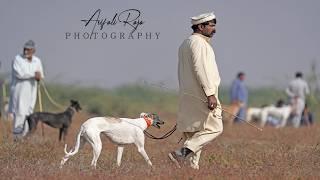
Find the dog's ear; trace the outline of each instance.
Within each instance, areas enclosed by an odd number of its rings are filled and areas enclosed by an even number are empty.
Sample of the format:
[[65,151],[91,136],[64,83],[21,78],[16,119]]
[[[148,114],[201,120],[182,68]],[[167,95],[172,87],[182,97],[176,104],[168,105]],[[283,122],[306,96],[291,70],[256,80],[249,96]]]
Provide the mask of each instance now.
[[152,119],[153,119],[153,114],[151,113],[146,113],[147,115],[146,116]]
[[75,100],[70,100],[71,104],[78,104],[79,106],[79,102]]
[[142,112],[140,114],[140,118],[143,118],[148,116],[148,113]]
[[156,113],[152,113],[152,119],[159,119],[159,117]]

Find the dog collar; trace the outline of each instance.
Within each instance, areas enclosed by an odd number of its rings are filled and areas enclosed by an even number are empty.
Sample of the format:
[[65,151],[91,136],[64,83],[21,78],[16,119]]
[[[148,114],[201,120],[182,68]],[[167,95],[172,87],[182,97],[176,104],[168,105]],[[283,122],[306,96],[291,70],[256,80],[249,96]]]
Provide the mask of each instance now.
[[70,108],[75,112],[77,112],[75,108],[73,107]]
[[152,123],[152,119],[145,116],[143,117],[147,125],[147,127],[150,127]]

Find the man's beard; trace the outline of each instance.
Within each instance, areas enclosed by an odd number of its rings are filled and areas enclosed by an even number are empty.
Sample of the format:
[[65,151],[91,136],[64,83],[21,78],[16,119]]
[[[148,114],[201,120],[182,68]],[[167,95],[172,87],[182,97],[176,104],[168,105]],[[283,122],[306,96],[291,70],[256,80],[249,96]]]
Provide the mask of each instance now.
[[27,54],[24,54],[24,57],[27,58],[31,58],[33,56],[29,54],[30,55]]
[[209,34],[205,34],[203,35],[209,38],[212,38],[215,33],[213,32]]
[[31,58],[32,56],[32,54],[27,54],[29,53],[24,52],[23,55],[25,58]]

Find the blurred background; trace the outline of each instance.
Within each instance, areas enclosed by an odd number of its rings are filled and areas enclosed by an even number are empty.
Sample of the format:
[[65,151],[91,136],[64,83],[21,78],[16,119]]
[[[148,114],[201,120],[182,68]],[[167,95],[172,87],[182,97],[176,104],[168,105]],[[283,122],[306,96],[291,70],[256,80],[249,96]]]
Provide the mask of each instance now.
[[[9,90],[11,63],[15,56],[21,53],[23,44],[30,39],[35,40],[37,50],[36,55],[41,59],[44,66],[47,86],[54,99],[66,105],[71,98],[77,99],[87,106],[89,112],[97,114],[104,114],[111,112],[121,115],[127,114],[132,115],[144,109],[160,110],[175,113],[177,109],[177,97],[175,91],[178,87],[177,78],[177,54],[178,48],[182,41],[191,34],[190,17],[206,12],[214,11],[218,19],[217,32],[213,39],[212,44],[216,54],[216,59],[222,80],[220,97],[225,105],[229,102],[229,87],[239,71],[247,73],[245,82],[249,89],[249,106],[257,106],[273,103],[280,98],[286,99],[284,90],[297,71],[303,72],[311,88],[311,95],[308,100],[311,105],[313,111],[317,110],[319,95],[320,24],[318,22],[320,2],[315,0],[301,1],[297,0],[267,1],[262,0],[226,1],[212,1],[206,0],[187,2],[181,0],[175,1],[161,1],[153,2],[144,0],[134,1],[104,1],[100,0],[88,1],[81,0],[76,2],[68,1],[42,1],[38,0],[22,1],[15,1],[3,0],[0,4],[0,38],[1,83],[7,86],[2,86],[2,95],[9,96]],[[145,22],[135,32],[152,33],[153,39],[120,39],[120,32],[129,33],[131,29],[118,22],[115,26],[104,26],[103,30],[95,29],[100,33],[107,33],[109,38],[88,39],[66,39],[66,33],[78,33],[83,34],[92,30],[92,24],[86,27],[81,20],[89,18],[97,9],[101,9],[100,17],[111,21],[115,14],[131,8],[140,10],[141,14],[140,19]],[[143,82],[148,82],[166,86],[172,90],[170,91],[155,87],[150,87]],[[45,109],[56,110],[45,100]],[[110,38],[111,33],[115,33],[116,39]],[[155,39],[154,33],[160,33],[159,38]]]

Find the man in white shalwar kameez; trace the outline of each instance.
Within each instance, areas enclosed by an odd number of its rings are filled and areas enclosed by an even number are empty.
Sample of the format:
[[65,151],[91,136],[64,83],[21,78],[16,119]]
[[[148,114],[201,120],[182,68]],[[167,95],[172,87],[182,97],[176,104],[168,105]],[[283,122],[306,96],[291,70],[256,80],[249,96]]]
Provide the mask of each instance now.
[[310,92],[309,87],[306,81],[304,80],[303,79],[303,75],[301,72],[297,72],[296,74],[296,78],[289,83],[289,85],[286,90],[286,94],[289,96],[290,100],[290,102],[293,108],[293,113],[292,111],[293,116],[291,120],[294,127],[297,128],[301,125],[300,124],[302,113],[305,107],[305,103],[306,95],[308,95]]
[[13,116],[13,133],[16,139],[20,138],[26,135],[28,131],[28,124],[25,120],[26,116],[32,113],[36,103],[37,93],[37,84],[43,77],[43,69],[42,64],[39,58],[33,55],[35,51],[35,43],[30,39],[24,46],[22,55],[17,55],[12,63],[12,72],[11,91],[10,100],[9,111]]
[[177,122],[177,129],[184,134],[185,141],[182,148],[169,153],[169,157],[176,165],[178,167],[187,160],[189,160],[191,167],[195,169],[199,169],[199,161],[202,148],[222,133],[223,129],[221,110],[221,105],[218,98],[218,90],[220,82],[220,78],[214,52],[209,42],[215,31],[216,19],[214,13],[208,13],[191,18],[192,28],[194,32],[192,35],[183,42],[179,49],[178,77],[179,81],[179,108]]

